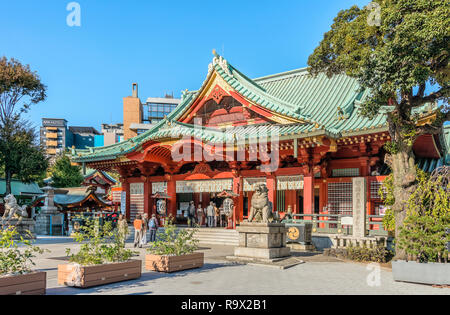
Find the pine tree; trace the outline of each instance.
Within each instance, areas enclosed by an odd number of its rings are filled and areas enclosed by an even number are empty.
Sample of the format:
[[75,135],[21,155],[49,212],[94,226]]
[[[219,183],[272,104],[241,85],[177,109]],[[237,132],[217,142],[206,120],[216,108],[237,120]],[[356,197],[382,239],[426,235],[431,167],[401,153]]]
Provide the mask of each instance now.
[[52,185],[57,188],[78,187],[82,184],[84,178],[81,172],[81,166],[72,165],[70,158],[64,155],[58,158],[53,166],[50,170],[50,173],[52,177],[53,183]]
[[[397,238],[406,216],[406,204],[410,196],[417,189],[417,175],[413,145],[420,136],[427,134],[435,135],[442,133],[442,124],[450,118],[448,100],[450,92],[449,44],[450,32],[450,7],[447,0],[375,0],[363,9],[356,6],[338,13],[330,30],[308,60],[310,74],[325,73],[329,76],[345,74],[358,80],[362,88],[370,91],[370,96],[361,106],[361,115],[371,118],[380,112],[385,112],[392,141],[385,146],[387,153],[384,161],[392,169],[395,202],[392,207],[395,215],[396,233]],[[438,103],[442,106],[434,110],[430,107],[435,118],[425,122],[419,121],[418,111],[428,105]],[[406,253],[397,246],[396,251],[396,259],[405,259]]]

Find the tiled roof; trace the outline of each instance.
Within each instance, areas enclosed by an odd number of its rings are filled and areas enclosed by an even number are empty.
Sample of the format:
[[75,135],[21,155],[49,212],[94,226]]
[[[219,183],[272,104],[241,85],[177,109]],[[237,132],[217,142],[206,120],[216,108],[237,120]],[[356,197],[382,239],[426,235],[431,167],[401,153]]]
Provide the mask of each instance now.
[[[18,180],[13,179],[11,182],[11,188],[12,194],[16,196],[25,195],[38,195],[43,194],[43,192],[35,182],[29,183],[24,183]],[[0,179],[0,196],[5,194],[6,190],[6,183],[5,179]]]
[[219,129],[207,128],[196,129],[191,125],[181,123],[177,121],[191,106],[206,87],[208,81],[215,72],[236,91],[249,101],[267,109],[272,112],[291,118],[299,123],[283,125],[271,125],[266,128],[279,128],[280,136],[286,135],[307,137],[317,134],[323,134],[335,139],[347,136],[384,131],[388,131],[385,112],[381,111],[377,116],[372,119],[362,117],[358,113],[358,107],[367,97],[368,91],[361,91],[357,81],[345,75],[341,75],[330,78],[323,74],[313,77],[308,74],[307,69],[300,69],[251,80],[231,65],[221,57],[216,54],[205,81],[198,91],[191,92],[187,91],[183,93],[180,104],[166,118],[155,125],[148,131],[132,139],[106,147],[98,148],[89,148],[89,150],[72,150],[73,160],[77,162],[90,162],[106,160],[112,160],[136,150],[146,142],[170,137],[183,136],[194,136],[210,142],[223,142],[230,137],[238,138],[244,134],[257,134],[254,129],[257,126],[236,127],[226,133]]

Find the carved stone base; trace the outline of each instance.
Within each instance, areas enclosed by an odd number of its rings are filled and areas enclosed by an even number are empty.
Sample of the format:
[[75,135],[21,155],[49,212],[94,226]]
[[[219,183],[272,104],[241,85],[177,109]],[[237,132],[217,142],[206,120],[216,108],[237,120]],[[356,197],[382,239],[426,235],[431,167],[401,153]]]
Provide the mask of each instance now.
[[34,220],[29,218],[23,218],[21,219],[12,219],[7,222],[4,222],[4,228],[6,228],[10,226],[15,226],[17,231],[19,235],[15,238],[19,239],[21,235],[24,239],[36,239],[35,227],[35,223],[36,224]]
[[239,247],[235,248],[234,256],[237,257],[270,260],[287,257],[290,257],[290,249],[286,245],[286,236],[287,230],[284,223],[255,223],[243,222],[237,229],[239,236]]
[[36,219],[36,233],[39,235],[50,235],[50,219],[51,215],[43,214],[39,214]]

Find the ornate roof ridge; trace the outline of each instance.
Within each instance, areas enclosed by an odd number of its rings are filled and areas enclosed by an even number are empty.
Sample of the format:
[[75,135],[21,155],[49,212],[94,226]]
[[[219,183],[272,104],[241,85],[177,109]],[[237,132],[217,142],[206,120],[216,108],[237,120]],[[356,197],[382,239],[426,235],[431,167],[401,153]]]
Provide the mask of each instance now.
[[299,68],[291,70],[273,74],[255,78],[251,80],[257,82],[265,82],[282,80],[293,77],[294,76],[304,75],[308,75],[308,67],[301,67],[303,68]]
[[[217,71],[230,85],[234,85],[228,82],[233,79],[237,81],[240,84],[244,85],[244,88],[255,94],[255,95],[258,100],[256,103],[268,109],[290,117],[310,123],[314,123],[310,118],[310,117],[297,112],[301,108],[294,104],[284,101],[269,93],[261,86],[253,80],[249,78],[243,74],[233,66],[220,56],[219,55],[219,60],[223,60],[211,68],[211,63],[210,66],[210,73],[215,66]],[[276,105],[280,105],[285,108],[279,108],[273,109],[261,104],[261,100],[268,100],[272,101]],[[222,69],[224,74],[228,76],[229,78],[224,77],[224,75],[218,71]],[[224,67],[228,69],[228,72],[223,69]],[[231,69],[231,75],[228,73]],[[257,95],[260,94],[261,98]],[[209,80],[209,74],[207,78]],[[252,101],[256,101],[253,98]]]

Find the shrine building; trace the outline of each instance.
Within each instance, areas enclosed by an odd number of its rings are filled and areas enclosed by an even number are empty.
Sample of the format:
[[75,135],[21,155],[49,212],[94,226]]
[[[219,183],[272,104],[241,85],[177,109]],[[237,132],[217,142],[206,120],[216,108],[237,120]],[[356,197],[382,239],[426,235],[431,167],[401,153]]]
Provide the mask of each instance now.
[[[306,68],[254,79],[250,79],[214,52],[214,57],[203,85],[196,91],[184,91],[179,105],[167,116],[148,131],[126,141],[105,147],[82,150],[72,149],[72,160],[80,165],[101,171],[116,170],[120,175],[121,186],[125,194],[127,218],[131,220],[139,213],[154,213],[157,198],[164,196],[167,202],[167,213],[181,220],[183,211],[190,201],[205,208],[212,199],[220,207],[221,197],[229,193],[235,198],[234,217],[237,224],[245,219],[250,211],[252,195],[257,184],[264,183],[269,188],[268,196],[274,211],[285,212],[290,208],[295,214],[338,214],[351,216],[355,206],[355,197],[368,214],[378,214],[381,202],[378,195],[379,186],[390,170],[384,163],[384,144],[390,139],[386,114],[391,108],[385,105],[373,120],[358,115],[359,108],[368,96],[369,91],[362,91],[356,80],[344,75],[328,78],[324,73],[312,78]],[[429,136],[420,137],[413,147],[416,156],[429,170],[445,163],[445,145],[441,136]],[[422,124],[435,118],[437,105],[426,105],[419,113]]]

